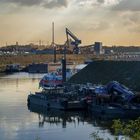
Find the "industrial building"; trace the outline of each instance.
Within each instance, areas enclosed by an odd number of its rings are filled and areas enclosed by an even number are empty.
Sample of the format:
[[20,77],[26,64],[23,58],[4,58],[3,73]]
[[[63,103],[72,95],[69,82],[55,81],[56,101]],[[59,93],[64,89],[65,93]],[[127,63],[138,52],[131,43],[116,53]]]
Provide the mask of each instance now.
[[104,54],[103,53],[102,42],[95,42],[94,47],[94,51],[96,55]]
[[33,63],[34,64],[30,64],[28,67],[28,72],[31,73],[48,73],[48,64],[46,63],[41,63],[37,64]]

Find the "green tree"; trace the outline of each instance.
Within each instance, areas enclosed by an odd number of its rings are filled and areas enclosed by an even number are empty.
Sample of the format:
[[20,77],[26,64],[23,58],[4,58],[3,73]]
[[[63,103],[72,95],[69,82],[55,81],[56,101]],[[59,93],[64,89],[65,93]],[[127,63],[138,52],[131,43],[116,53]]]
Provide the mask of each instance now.
[[124,122],[120,120],[114,120],[113,123],[112,127],[114,131],[115,135],[123,135],[127,136],[132,140],[140,140],[140,118],[139,118],[135,120],[129,120],[128,122]]

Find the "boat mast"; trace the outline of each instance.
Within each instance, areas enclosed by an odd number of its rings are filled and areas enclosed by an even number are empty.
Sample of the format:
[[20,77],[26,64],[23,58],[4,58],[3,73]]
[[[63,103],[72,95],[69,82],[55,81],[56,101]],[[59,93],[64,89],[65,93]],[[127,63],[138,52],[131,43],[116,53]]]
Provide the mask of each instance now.
[[56,63],[56,48],[54,40],[54,21],[52,24],[52,46],[54,50],[54,63]]
[[64,55],[62,61],[62,73],[63,83],[67,82],[66,81],[66,66],[67,60],[66,56],[67,52],[67,46],[69,49],[69,40],[67,32],[67,27],[66,29],[66,39],[67,39],[65,44],[64,47]]

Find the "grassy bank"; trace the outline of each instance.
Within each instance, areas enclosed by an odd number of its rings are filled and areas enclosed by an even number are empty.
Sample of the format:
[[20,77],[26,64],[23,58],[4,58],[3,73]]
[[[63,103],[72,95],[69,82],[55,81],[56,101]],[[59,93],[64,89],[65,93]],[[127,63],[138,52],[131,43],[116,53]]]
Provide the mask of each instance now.
[[[27,66],[29,64],[34,63],[38,63],[53,62],[53,55],[20,55],[16,56],[0,56],[0,72],[2,72],[5,68],[6,65],[9,64],[17,63],[22,65],[23,66]],[[83,63],[84,60],[88,59],[93,57],[94,56],[90,55],[88,57],[85,55],[78,55],[70,54],[72,55],[67,55],[67,61],[70,62]],[[61,61],[61,60],[63,56],[64,55],[57,55],[57,61]]]

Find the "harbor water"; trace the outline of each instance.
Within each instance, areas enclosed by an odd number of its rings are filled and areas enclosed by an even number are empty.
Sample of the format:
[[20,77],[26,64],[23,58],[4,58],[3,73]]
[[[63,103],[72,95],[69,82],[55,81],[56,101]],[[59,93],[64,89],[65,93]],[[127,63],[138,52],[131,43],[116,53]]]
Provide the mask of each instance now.
[[96,138],[92,135],[96,133],[101,138],[113,140],[114,138],[109,129],[109,124],[112,123],[104,119],[90,115],[86,112],[66,112],[55,110],[46,110],[39,107],[34,106],[28,107],[27,104],[27,97],[30,92],[34,92],[40,90],[38,85],[39,81],[43,76],[43,74],[38,74],[18,73],[7,75],[0,75],[0,140],[70,140],[74,139],[79,140],[93,140]]

